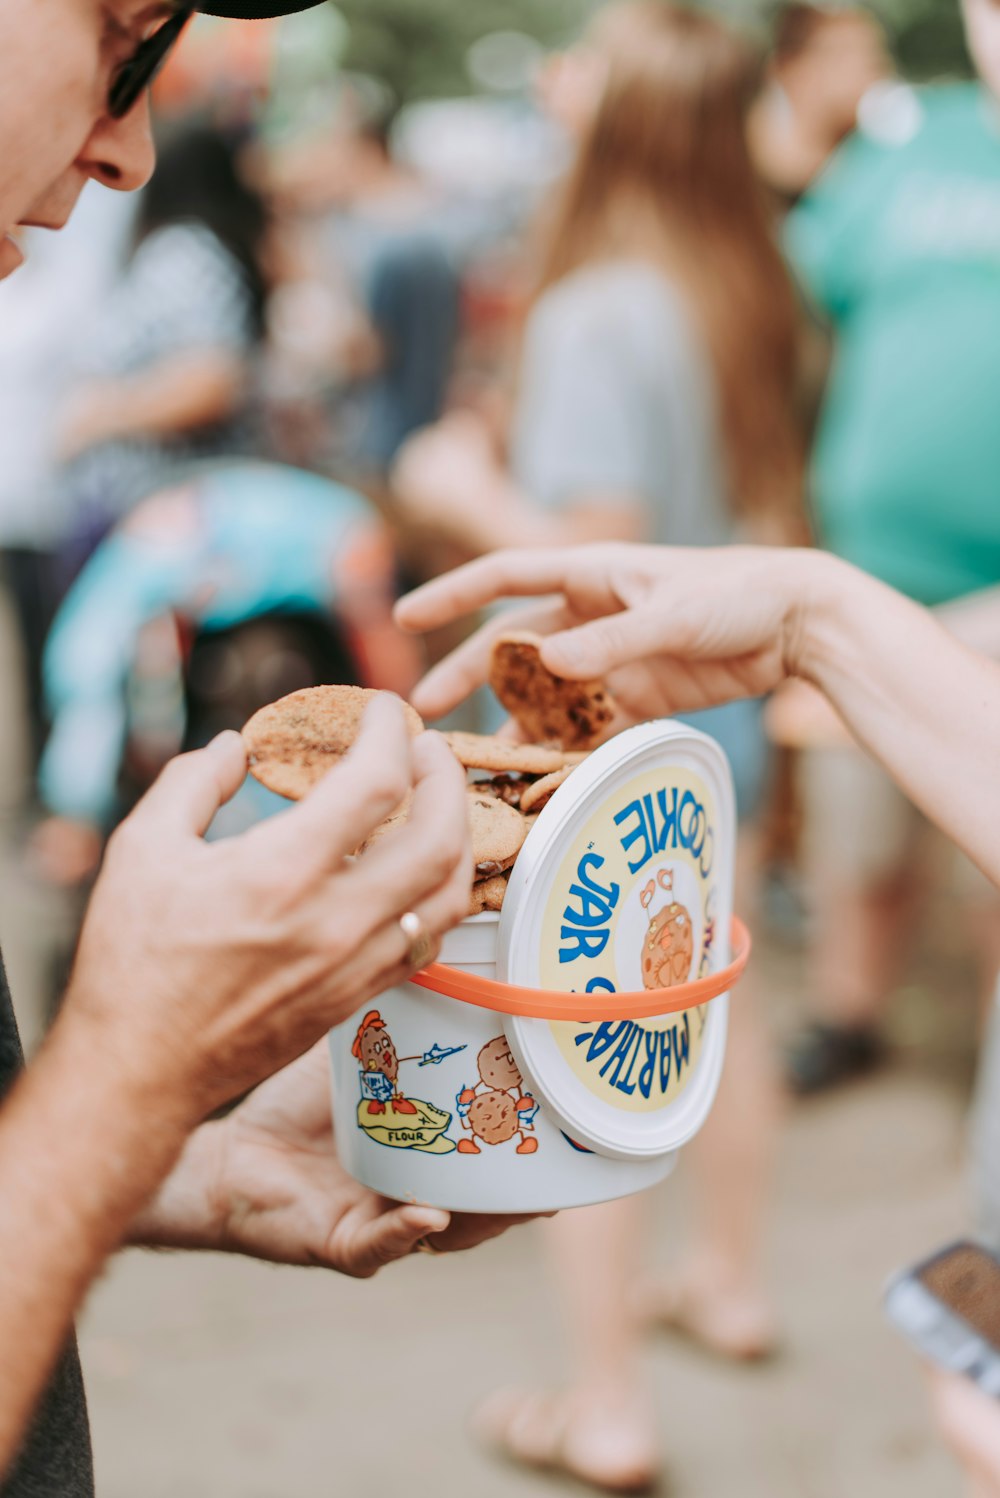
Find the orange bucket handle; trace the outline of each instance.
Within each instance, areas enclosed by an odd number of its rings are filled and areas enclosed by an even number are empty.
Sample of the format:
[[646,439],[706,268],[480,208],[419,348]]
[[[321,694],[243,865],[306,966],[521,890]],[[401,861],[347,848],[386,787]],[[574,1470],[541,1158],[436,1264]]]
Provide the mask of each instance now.
[[420,986],[465,1003],[506,1014],[557,1021],[586,1022],[655,1017],[696,1008],[732,989],[745,971],[753,943],[746,925],[734,916],[731,927],[732,960],[723,970],[672,988],[613,993],[598,992],[587,994],[521,987],[470,974],[436,962],[409,980]]

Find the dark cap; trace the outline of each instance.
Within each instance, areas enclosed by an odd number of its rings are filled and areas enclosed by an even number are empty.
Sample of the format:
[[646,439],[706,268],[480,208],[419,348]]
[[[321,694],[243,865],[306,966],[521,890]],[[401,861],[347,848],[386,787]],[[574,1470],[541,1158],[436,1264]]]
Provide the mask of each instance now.
[[302,11],[317,6],[323,0],[206,0],[206,3],[196,4],[194,8],[198,11],[206,14],[236,19],[266,19]]

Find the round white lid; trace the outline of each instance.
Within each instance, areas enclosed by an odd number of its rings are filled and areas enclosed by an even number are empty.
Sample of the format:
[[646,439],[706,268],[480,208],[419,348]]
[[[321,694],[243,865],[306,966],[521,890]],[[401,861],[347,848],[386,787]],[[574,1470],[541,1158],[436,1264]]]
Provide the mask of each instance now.
[[[497,976],[508,983],[583,994],[666,987],[718,971],[728,963],[735,845],[735,803],[728,761],[716,741],[684,724],[665,720],[639,726],[613,738],[588,757],[550,799],[527,838],[510,878],[498,929]],[[675,1150],[698,1132],[712,1104],[724,1060],[728,1003],[728,994],[698,1008],[658,1019],[564,1022],[508,1017],[505,1031],[527,1084],[574,1143],[620,1159],[646,1158]]]

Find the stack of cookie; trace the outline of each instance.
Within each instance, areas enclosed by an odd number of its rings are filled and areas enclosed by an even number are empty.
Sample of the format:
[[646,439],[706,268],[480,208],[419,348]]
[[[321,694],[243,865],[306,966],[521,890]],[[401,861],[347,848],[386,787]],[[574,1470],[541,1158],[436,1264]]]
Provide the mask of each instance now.
[[[475,867],[469,914],[501,909],[509,875],[535,818],[594,745],[607,734],[616,713],[612,699],[601,682],[571,682],[554,676],[541,663],[540,638],[523,632],[500,637],[494,646],[490,683],[526,740],[458,732],[444,736],[470,777],[468,789],[469,817]],[[296,692],[257,712],[244,729],[251,773],[266,787],[290,799],[300,800],[353,744],[373,691],[353,686],[324,686]],[[370,837],[359,852],[396,830],[407,818],[410,806],[405,801]],[[421,732],[424,725],[414,709],[405,708],[411,735]]]
[[444,736],[461,764],[473,776],[468,787],[473,847],[476,868],[470,903],[470,915],[502,908],[508,876],[530,828],[542,808],[585,755],[538,744],[520,743],[498,737],[464,733],[449,733]]

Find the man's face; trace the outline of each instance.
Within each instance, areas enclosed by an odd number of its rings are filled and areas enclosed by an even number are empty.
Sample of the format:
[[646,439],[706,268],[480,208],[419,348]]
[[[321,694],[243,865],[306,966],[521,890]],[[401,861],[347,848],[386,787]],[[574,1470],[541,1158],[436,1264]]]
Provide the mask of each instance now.
[[963,9],[969,48],[980,76],[995,97],[1000,98],[1000,0],[963,0]]
[[88,179],[93,178],[112,188],[128,191],[141,187],[150,175],[154,161],[147,102],[143,99],[124,120],[111,120],[107,113],[108,90],[118,68],[132,55],[141,41],[170,13],[171,5],[147,0],[0,0],[0,279],[20,265],[21,254],[7,235],[21,223],[60,228],[66,223]]

